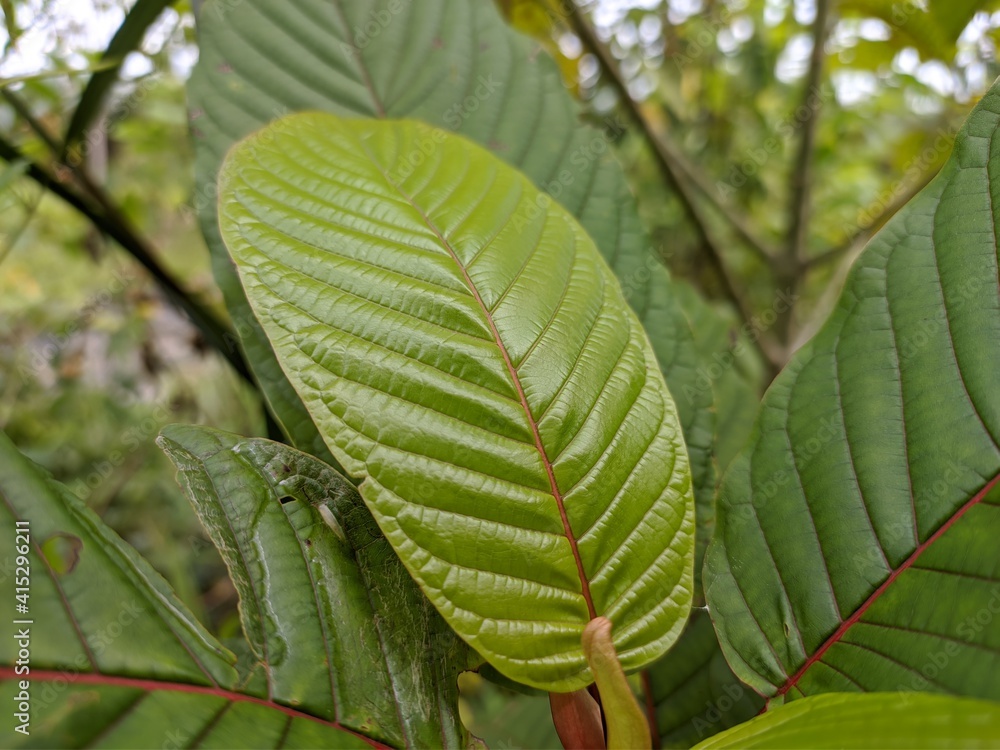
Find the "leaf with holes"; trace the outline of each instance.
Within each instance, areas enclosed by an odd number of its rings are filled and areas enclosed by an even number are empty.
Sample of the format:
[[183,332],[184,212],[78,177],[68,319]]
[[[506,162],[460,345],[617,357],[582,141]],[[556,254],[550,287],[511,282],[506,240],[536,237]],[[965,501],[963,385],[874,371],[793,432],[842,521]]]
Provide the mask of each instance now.
[[937,691],[1000,700],[1000,575],[995,548],[1000,531],[1000,399],[1000,293],[996,234],[1000,211],[1000,89],[996,85],[972,112],[957,138],[951,158],[939,176],[880,231],[855,264],[836,309],[818,335],[795,356],[766,395],[751,442],[730,469],[720,491],[717,528],[706,559],[705,582],[708,602],[726,657],[739,676],[767,696],[791,698],[831,691]]
[[407,574],[362,501],[354,485],[315,458],[271,441],[240,437],[200,427],[171,426],[164,429],[158,442],[178,468],[179,480],[226,562],[240,596],[242,627],[264,672],[267,694],[318,717],[337,722],[393,746],[420,747],[437,746],[464,747],[469,739],[457,714],[458,673],[470,663],[469,650],[444,623]]
[[935,750],[942,748],[957,750],[990,750],[996,747],[1000,729],[1000,704],[985,701],[934,695],[877,693],[865,695],[836,694],[811,697],[776,709],[697,745],[694,750],[842,750]]
[[500,671],[526,684],[564,692],[591,682],[579,639],[586,624],[595,615],[606,615],[615,625],[615,644],[627,668],[636,668],[665,652],[683,627],[692,595],[693,507],[687,458],[673,403],[641,326],[587,234],[567,211],[544,197],[523,175],[463,138],[414,122],[347,120],[319,113],[287,117],[239,144],[227,160],[220,179],[220,224],[250,301],[284,369],[339,462],[362,481],[361,494],[404,563],[451,626]]
[[[202,746],[279,748],[361,748],[380,745],[331,721],[276,701],[242,692],[232,654],[204,630],[146,561],[112,532],[67,489],[21,455],[6,436],[0,432],[0,531],[10,544],[12,571],[0,579],[0,595],[6,603],[22,601],[26,611],[0,622],[0,696],[8,710],[0,734],[1,747],[110,747],[153,748]],[[23,601],[14,597],[27,587]]]
[[[704,352],[702,330],[716,328],[721,318],[703,302],[695,306],[681,305],[678,298],[692,288],[671,278],[640,221],[623,170],[610,153],[612,142],[622,134],[623,124],[609,118],[604,131],[580,123],[581,106],[567,92],[557,66],[537,43],[506,26],[492,0],[351,0],[285,0],[279,5],[270,0],[207,0],[199,18],[200,58],[189,85],[202,229],[211,248],[214,271],[255,372],[277,416],[297,446],[325,458],[322,441],[279,368],[268,343],[247,306],[243,291],[219,234],[214,197],[222,159],[235,142],[277,117],[303,110],[323,110],[342,116],[413,118],[463,134],[518,168],[577,217],[613,270],[645,328],[676,404],[689,454],[695,495],[699,503],[699,556],[707,541],[716,476],[712,460],[715,441],[737,434],[725,426],[730,413],[712,407],[715,379],[706,375],[729,357],[729,343]],[[732,381],[739,369],[725,365],[724,381]],[[760,373],[746,388],[754,394],[760,385]]]

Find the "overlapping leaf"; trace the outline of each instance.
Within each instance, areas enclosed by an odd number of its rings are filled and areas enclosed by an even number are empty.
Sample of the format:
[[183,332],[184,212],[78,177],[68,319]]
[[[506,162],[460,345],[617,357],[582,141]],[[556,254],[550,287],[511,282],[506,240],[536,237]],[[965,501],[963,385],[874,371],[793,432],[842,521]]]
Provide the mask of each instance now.
[[697,745],[695,750],[799,750],[804,747],[816,750],[934,750],[944,747],[969,750],[994,748],[1000,733],[1000,705],[984,701],[940,696],[879,693],[867,695],[827,695],[813,697],[779,708]]
[[995,86],[970,115],[941,174],[880,231],[856,263],[836,309],[818,335],[796,355],[765,396],[752,442],[729,471],[720,492],[718,525],[706,559],[705,580],[708,603],[726,655],[738,675],[765,694],[790,698],[830,691],[923,690],[1000,699],[1000,577],[996,541],[1000,533],[1000,389],[1000,292],[997,233],[1000,216],[1000,90]]
[[280,361],[337,459],[362,482],[361,494],[407,567],[455,630],[499,669],[514,679],[551,690],[572,690],[591,682],[579,640],[587,620],[602,614],[614,622],[616,646],[626,667],[635,668],[662,654],[677,636],[688,613],[692,586],[693,510],[688,463],[674,407],[645,334],[592,241],[567,211],[544,197],[524,176],[469,141],[415,122],[347,120],[330,115],[312,114],[287,117],[241,143],[228,158],[220,180],[220,224],[247,293]]
[[[266,340],[247,308],[243,293],[218,234],[214,190],[221,161],[233,143],[276,117],[299,110],[322,110],[345,116],[415,118],[464,134],[516,166],[578,218],[616,274],[648,334],[678,408],[691,461],[695,492],[707,512],[714,489],[712,389],[701,382],[714,359],[701,360],[693,338],[702,323],[714,324],[714,312],[702,306],[697,320],[690,323],[677,302],[679,284],[671,280],[641,225],[621,168],[609,153],[622,125],[611,119],[603,132],[579,123],[579,108],[565,89],[557,67],[537,43],[507,28],[491,0],[285,0],[278,6],[271,0],[208,0],[199,19],[201,57],[189,87],[203,230],[212,249],[215,273],[257,375],[277,415],[299,448],[319,450],[316,432],[278,368]],[[708,513],[699,514],[699,524],[710,519]]]
[[[11,550],[0,586],[0,595],[9,608],[0,627],[0,696],[8,710],[0,735],[2,747],[127,747],[134,748],[255,746],[264,748],[367,747],[370,742],[328,720],[240,691],[233,656],[197,623],[156,572],[66,489],[21,455],[4,434],[0,433],[0,529]],[[16,604],[23,604],[25,612],[14,612]]]
[[179,468],[178,477],[227,564],[240,595],[243,629],[264,672],[264,694],[318,717],[349,727],[396,747],[464,747],[469,740],[457,713],[457,675],[469,662],[468,648],[454,635],[415,586],[375,523],[352,484],[313,457],[267,440],[242,438],[206,428],[171,426],[164,430],[159,443]]

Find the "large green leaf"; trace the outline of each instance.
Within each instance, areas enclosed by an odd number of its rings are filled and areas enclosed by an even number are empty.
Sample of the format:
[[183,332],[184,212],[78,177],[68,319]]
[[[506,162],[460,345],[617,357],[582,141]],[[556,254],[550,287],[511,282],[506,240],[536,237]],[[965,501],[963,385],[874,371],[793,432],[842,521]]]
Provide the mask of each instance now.
[[178,477],[224,558],[240,595],[242,627],[266,675],[265,692],[315,716],[338,722],[396,747],[466,746],[468,738],[457,713],[459,672],[469,664],[468,648],[454,635],[414,584],[376,525],[353,485],[313,457],[271,441],[244,438],[204,428],[172,426],[164,429],[159,443],[179,468]]
[[0,594],[8,609],[0,627],[0,698],[6,708],[0,739],[1,747],[126,747],[131,748],[198,747],[366,747],[370,742],[325,719],[241,691],[233,657],[190,614],[149,564],[112,532],[70,492],[21,455],[6,436],[0,432],[0,530],[7,546]]
[[189,85],[202,227],[212,250],[215,274],[257,375],[274,410],[298,447],[316,450],[317,434],[281,373],[265,338],[254,320],[219,235],[214,196],[217,175],[225,154],[236,141],[284,113],[320,109],[344,116],[414,118],[464,134],[519,168],[578,218],[616,274],[648,334],[677,406],[690,456],[695,492],[701,504],[698,525],[709,520],[715,477],[711,461],[714,423],[711,387],[703,387],[703,374],[716,360],[701,360],[693,338],[702,323],[713,325],[713,311],[703,307],[692,325],[676,301],[680,285],[671,280],[642,226],[622,170],[609,152],[621,126],[611,121],[607,133],[579,124],[580,108],[566,90],[556,64],[535,42],[507,27],[491,0],[282,0],[243,0],[236,9],[230,0],[208,0],[199,17],[201,58]]
[[802,750],[936,750],[940,748],[989,750],[996,747],[1000,731],[1000,704],[968,699],[940,696],[891,693],[865,695],[832,695],[816,696],[779,708],[697,745],[695,750]]
[[454,629],[502,672],[525,683],[551,690],[576,690],[592,681],[579,643],[585,624],[599,614],[615,623],[615,644],[627,668],[636,668],[662,654],[676,638],[687,616],[692,592],[693,510],[688,462],[673,403],[641,326],[587,234],[566,210],[546,199],[524,176],[466,139],[411,121],[348,120],[318,113],[286,117],[243,142],[229,155],[220,178],[220,225],[251,302],[284,368],[338,461],[362,481],[361,494],[404,563]]
[[1000,202],[1000,90],[995,86],[972,113],[956,139],[953,155],[938,177],[879,232],[855,264],[836,309],[816,337],[796,355],[766,394],[751,443],[729,470],[719,495],[718,525],[706,559],[705,580],[709,607],[726,656],[738,675],[766,695],[793,698],[820,692],[922,690],[1000,699],[1000,630],[994,623],[1000,608],[1000,567],[995,540],[1000,536],[1000,389],[1000,291],[996,236]]

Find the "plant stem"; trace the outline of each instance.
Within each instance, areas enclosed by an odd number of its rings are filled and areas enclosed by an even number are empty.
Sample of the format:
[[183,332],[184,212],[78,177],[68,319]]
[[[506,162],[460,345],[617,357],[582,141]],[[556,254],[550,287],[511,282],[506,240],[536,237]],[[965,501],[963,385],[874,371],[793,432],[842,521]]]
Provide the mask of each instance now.
[[574,30],[585,47],[598,58],[602,68],[626,108],[652,150],[667,183],[677,194],[693,223],[701,220],[690,214],[689,207],[695,204],[691,187],[696,189],[731,226],[736,234],[758,258],[771,268],[776,253],[754,234],[746,220],[731,207],[724,204],[710,184],[709,180],[694,167],[666,134],[658,132],[631,95],[616,62],[605,45],[601,42],[580,9],[573,4],[568,16]]
[[[187,314],[209,343],[219,351],[242,377],[256,389],[248,366],[236,342],[235,336],[214,313],[195,299],[157,262],[154,249],[141,237],[100,188],[87,178],[82,181],[90,193],[90,197],[82,195],[54,173],[27,158],[17,147],[0,136],[0,158],[11,163],[20,161],[28,164],[26,175],[74,208],[102,232],[113,239],[145,268],[161,287],[170,301]],[[79,171],[59,162],[56,168],[79,179]]]
[[836,260],[870,239],[900,210],[928,185],[939,173],[941,167],[936,167],[928,172],[889,205],[874,219],[864,227],[860,228],[843,243],[805,261],[806,268],[811,269]]

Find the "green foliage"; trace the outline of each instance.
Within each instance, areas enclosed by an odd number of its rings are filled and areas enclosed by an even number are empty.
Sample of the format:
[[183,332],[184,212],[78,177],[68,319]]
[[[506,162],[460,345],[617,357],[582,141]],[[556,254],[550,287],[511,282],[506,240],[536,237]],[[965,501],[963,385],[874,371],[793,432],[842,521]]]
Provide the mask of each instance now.
[[[1000,419],[990,388],[996,368],[996,168],[991,152],[1000,124],[1000,88],[986,94],[952,148],[954,130],[996,75],[1000,19],[995,2],[715,2],[574,3],[551,0],[190,0],[93,3],[107,25],[106,50],[82,23],[90,3],[0,0],[0,424],[0,533],[17,545],[18,519],[31,522],[29,597],[14,557],[0,548],[0,601],[30,603],[31,683],[20,686],[18,625],[0,624],[0,691],[10,707],[31,693],[31,736],[3,727],[0,746],[475,747],[466,726],[496,747],[551,747],[563,736],[646,745],[645,733],[620,735],[642,726],[627,685],[646,707],[655,746],[710,747],[991,747],[1000,735],[996,554]],[[625,681],[608,646],[600,671],[604,726],[586,689],[555,698],[523,683],[574,688],[590,680],[579,635],[598,608],[615,610],[613,636],[633,673]],[[251,132],[301,110],[324,112],[255,135],[257,164],[242,145],[227,167],[222,220],[238,247],[257,321],[219,230],[217,178],[226,153]],[[166,427],[160,439],[195,510],[169,482],[170,462],[151,442],[164,423],[183,420],[258,435],[262,400],[295,448],[200,427]],[[217,352],[238,366],[241,339],[260,387],[244,387]],[[153,278],[203,326],[204,339],[169,308]],[[191,219],[189,119],[197,159],[193,201],[209,251]],[[200,60],[184,101],[182,80],[196,51]],[[233,332],[210,319],[223,300]],[[154,273],[118,255],[117,242]],[[515,679],[484,662],[463,636]],[[781,370],[761,406],[759,392]]]
[[688,747],[721,731],[753,718],[763,706],[763,700],[733,674],[722,652],[707,612],[695,610],[677,642],[668,654],[645,671],[647,697],[651,704],[650,712],[664,747]]
[[[239,13],[230,13],[228,0],[208,0],[200,15],[201,57],[190,85],[199,184],[205,188],[199,204],[202,226],[213,254],[214,270],[258,377],[276,415],[295,444],[322,453],[322,441],[278,368],[265,337],[246,306],[245,298],[218,232],[214,190],[221,161],[233,143],[275,118],[294,111],[321,110],[344,116],[415,118],[469,137],[519,169],[578,218],[616,274],[627,297],[647,331],[662,370],[676,400],[691,461],[696,496],[702,507],[699,523],[709,523],[715,479],[711,448],[719,432],[712,404],[712,383],[703,373],[716,362],[694,334],[718,327],[718,315],[708,306],[684,308],[677,302],[686,285],[673,281],[642,226],[623,172],[609,151],[623,129],[614,117],[598,129],[579,125],[580,108],[565,89],[559,70],[535,43],[508,28],[489,1],[423,0],[419,3],[378,0],[344,3],[332,14],[324,0],[288,0],[279,14],[270,0],[242,0]],[[310,39],[309,56],[290,55],[268,41],[276,33],[283,38]],[[742,436],[752,420],[729,422],[726,435]],[[759,389],[759,378],[745,381],[749,394]],[[728,378],[738,378],[742,371],[726,367]],[[709,534],[698,532],[702,548]]]
[[467,739],[457,713],[457,674],[471,664],[468,651],[429,606],[377,528],[352,484],[315,458],[271,441],[243,438],[203,428],[174,426],[166,428],[158,441],[178,468],[178,479],[225,560],[241,600],[240,619],[254,657],[252,678],[256,693],[395,746],[464,745]]
[[970,115],[941,174],[876,236],[854,266],[837,307],[821,331],[796,354],[765,396],[753,439],[729,471],[718,497],[718,524],[705,564],[706,594],[724,651],[739,676],[763,694],[791,699],[820,692],[918,690],[1000,699],[997,627],[989,627],[1000,604],[995,550],[1000,478],[1000,402],[993,386],[1000,361],[994,343],[1000,320],[997,310],[996,178],[1000,157],[991,150],[1000,130],[1000,89],[996,85]]
[[546,205],[537,189],[520,174],[471,142],[412,122],[352,120],[313,114],[287,117],[243,142],[229,155],[220,178],[220,225],[255,313],[332,453],[361,483],[361,494],[404,563],[454,629],[502,672],[519,681],[552,690],[575,690],[591,682],[579,639],[588,620],[600,614],[612,620],[622,662],[633,669],[662,654],[677,636],[689,609],[692,583],[693,507],[686,456],[674,407],[646,336],[588,235],[559,204]]

